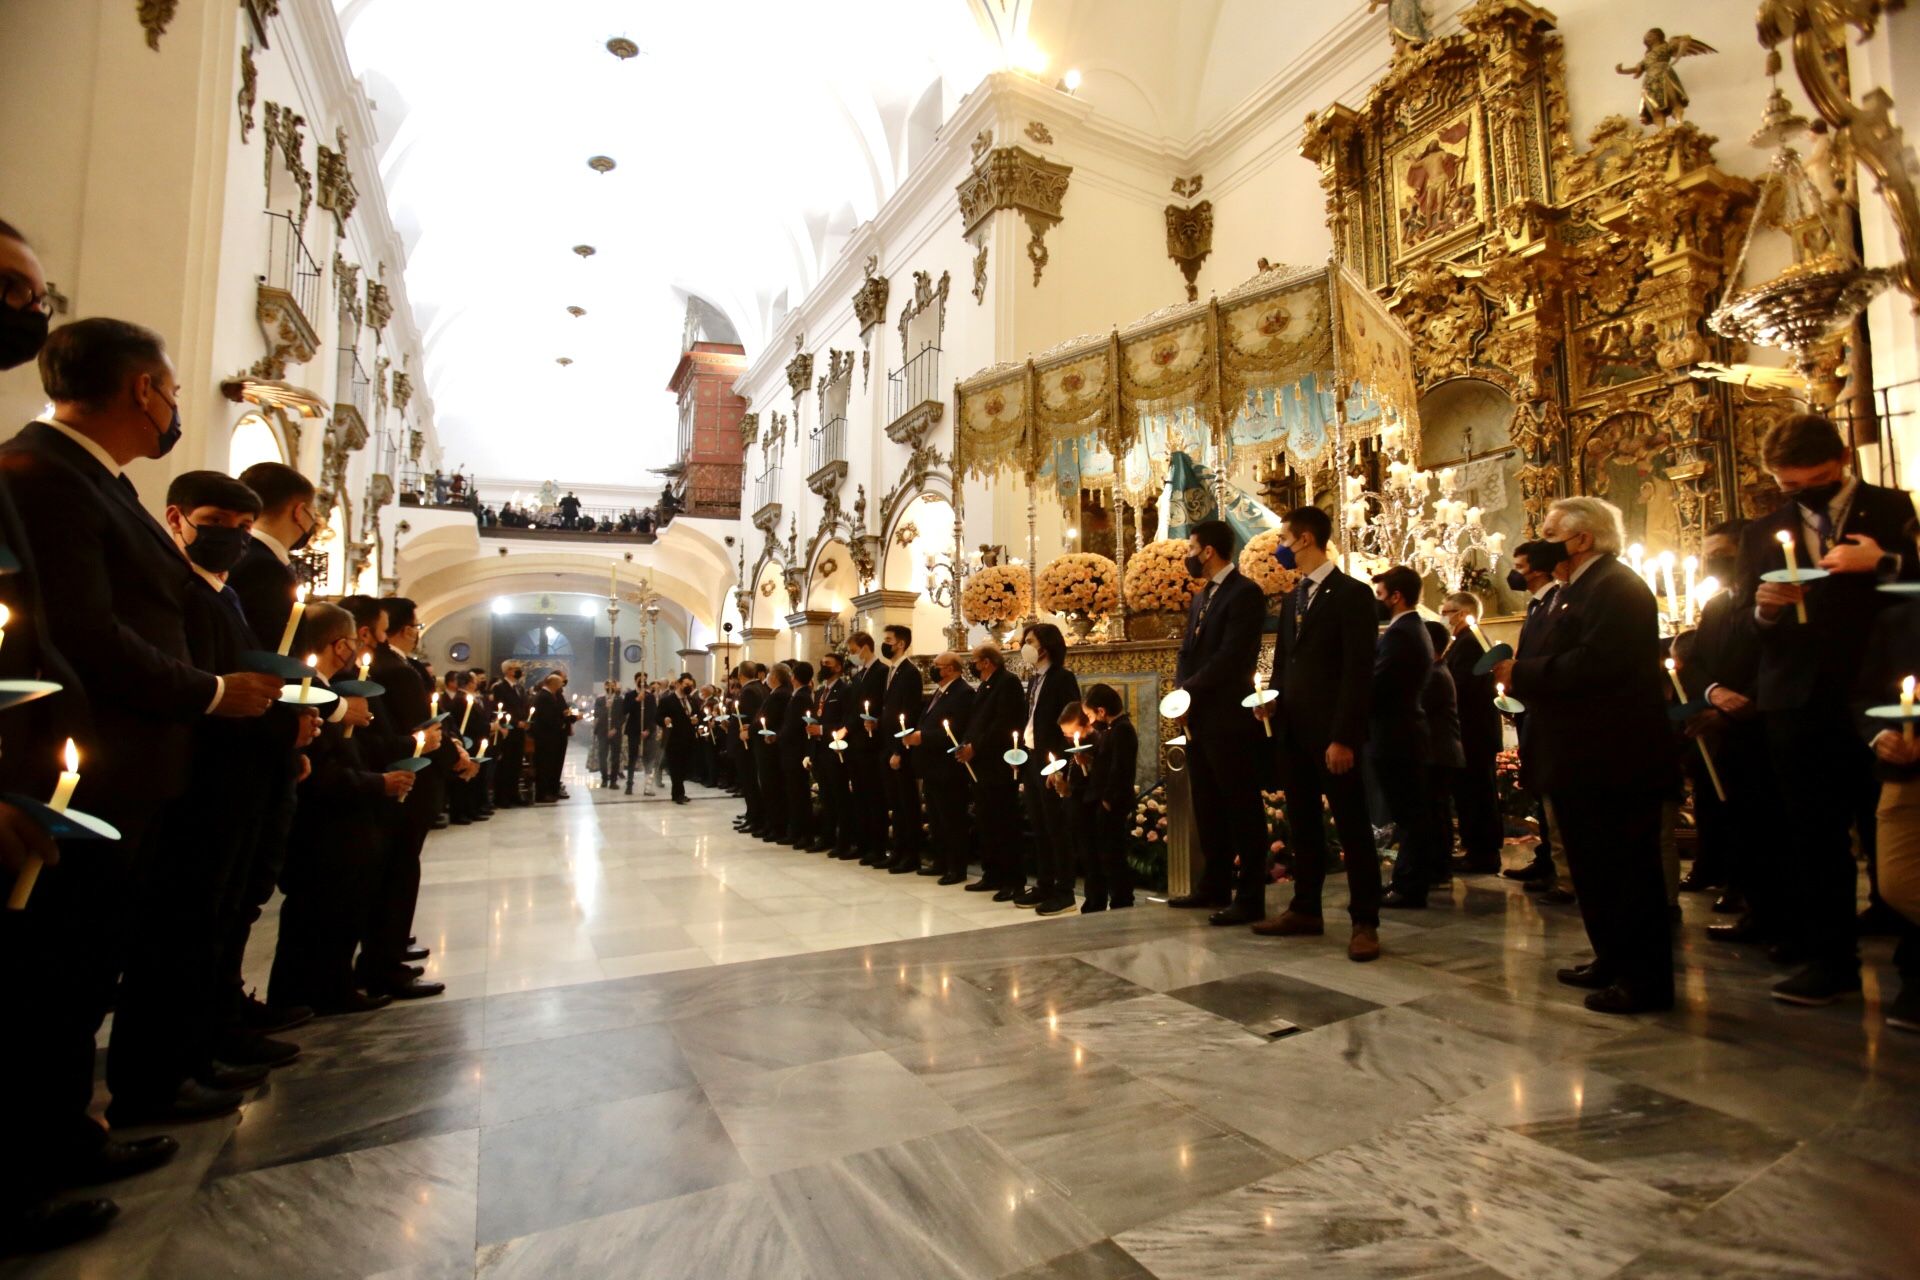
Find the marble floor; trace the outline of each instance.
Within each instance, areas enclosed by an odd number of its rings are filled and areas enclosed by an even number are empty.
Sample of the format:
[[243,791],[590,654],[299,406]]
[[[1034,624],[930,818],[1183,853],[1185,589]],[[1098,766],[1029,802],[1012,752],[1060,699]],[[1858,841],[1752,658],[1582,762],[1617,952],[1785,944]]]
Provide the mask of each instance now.
[[1892,981],[1884,942],[1870,945],[1866,1000],[1825,1010],[1788,1009],[1767,1000],[1765,962],[1702,939],[1704,900],[1689,898],[1680,1008],[1627,1021],[1588,1013],[1551,970],[1582,951],[1572,909],[1542,907],[1494,876],[1463,879],[1431,909],[1390,918],[1380,962],[1351,965],[1340,936],[1270,942],[1162,907],[1045,920],[934,885],[741,840],[728,829],[732,804],[711,796],[681,807],[596,794],[576,778],[571,802],[434,837],[419,921],[448,997],[300,1029],[305,1054],[256,1093],[238,1118],[179,1130],[186,1149],[172,1167],[116,1188],[123,1220],[91,1246],[0,1267],[0,1277],[672,1277],[938,1280],[965,1277],[1504,1277],[1699,1276],[1912,1277],[1920,1266],[1920,1039],[1883,1030],[1876,1005]]

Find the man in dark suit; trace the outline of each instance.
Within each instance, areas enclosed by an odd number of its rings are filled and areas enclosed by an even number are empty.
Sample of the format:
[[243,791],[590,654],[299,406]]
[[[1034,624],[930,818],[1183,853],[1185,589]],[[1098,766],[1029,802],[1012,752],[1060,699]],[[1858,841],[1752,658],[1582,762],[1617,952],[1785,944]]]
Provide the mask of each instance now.
[[855,845],[861,865],[884,869],[888,864],[887,790],[883,772],[891,741],[884,729],[887,687],[894,668],[879,659],[872,635],[857,631],[848,638],[848,654],[859,667],[854,683],[854,717],[849,735],[850,792],[855,819]]
[[19,514],[27,554],[47,590],[44,641],[63,655],[75,673],[72,733],[81,751],[85,774],[76,805],[111,821],[123,834],[118,842],[70,842],[37,887],[66,932],[35,958],[35,983],[44,1007],[23,1031],[48,1054],[50,1094],[19,1100],[72,1140],[71,1156],[89,1162],[105,1151],[97,1125],[86,1139],[95,1035],[107,1009],[139,904],[133,888],[165,852],[151,837],[159,811],[185,791],[193,729],[207,715],[245,719],[263,714],[282,688],[279,679],[248,673],[214,674],[195,667],[187,640],[184,594],[193,583],[190,568],[168,532],[141,504],[123,469],[136,458],[163,456],[179,438],[178,385],[159,335],[122,321],[89,318],[55,330],[40,353],[40,372],[53,412],[0,446],[0,477]]
[[920,869],[923,817],[912,754],[895,734],[918,723],[923,704],[923,678],[910,656],[912,637],[909,627],[892,623],[882,630],[880,660],[887,667],[879,725],[874,738],[883,759],[882,784],[886,797],[893,853],[885,865],[891,874],[915,873]]
[[796,659],[788,664],[794,679],[792,695],[786,706],[776,745],[779,749],[781,774],[786,791],[787,843],[795,849],[807,849],[811,844],[815,830],[808,751],[807,721],[814,708],[813,669],[811,663]]
[[1370,588],[1340,571],[1326,555],[1331,519],[1318,507],[1301,507],[1286,514],[1280,538],[1301,578],[1283,602],[1269,687],[1281,696],[1260,709],[1261,718],[1273,718],[1280,771],[1292,833],[1294,896],[1284,913],[1253,926],[1263,936],[1317,936],[1324,932],[1321,904],[1327,857],[1322,806],[1330,808],[1343,848],[1350,893],[1350,958],[1361,963],[1378,957],[1379,864],[1357,755],[1367,743],[1376,630],[1376,600]]
[[814,714],[816,723],[809,727],[812,745],[812,774],[822,796],[824,829],[819,832],[811,848],[844,859],[853,855],[855,827],[845,750],[834,750],[832,744],[857,730],[857,711],[850,716],[851,688],[845,676],[845,658],[837,653],[823,654]]
[[1005,659],[997,645],[988,642],[972,650],[972,667],[980,682],[972,702],[971,713],[963,732],[956,729],[962,743],[954,758],[965,768],[970,766],[975,820],[982,863],[982,879],[966,886],[966,891],[993,893],[993,902],[1012,901],[1025,887],[1017,846],[1017,782],[1015,773],[1002,759],[1025,720],[1020,683],[1005,667]]
[[677,804],[689,803],[685,785],[692,759],[699,716],[698,705],[695,699],[695,683],[691,674],[684,672],[678,678],[674,691],[659,700],[658,709],[661,729],[665,736],[664,749],[672,786],[672,801]]
[[510,661],[502,666],[502,678],[492,685],[491,695],[497,708],[505,713],[505,724],[500,731],[495,753],[497,757],[494,803],[497,808],[511,808],[521,804],[519,786],[525,758],[525,737],[530,707],[524,683],[524,670],[519,663]]
[[1465,856],[1453,864],[1457,870],[1484,875],[1499,871],[1504,834],[1498,803],[1496,759],[1502,745],[1502,726],[1492,674],[1475,675],[1474,670],[1484,651],[1469,626],[1469,618],[1477,622],[1484,608],[1478,596],[1464,591],[1451,594],[1442,602],[1440,612],[1444,625],[1441,660],[1454,687],[1461,761],[1446,795],[1436,797],[1435,812],[1441,817],[1440,835],[1442,851],[1450,849],[1453,820],[1457,814],[1460,846]]
[[787,791],[781,765],[779,736],[794,695],[792,669],[787,663],[775,663],[771,669],[771,688],[757,715],[749,725],[758,753],[758,777],[764,814],[760,838],[770,843],[788,842]]
[[1896,722],[1867,715],[1868,708],[1897,702],[1902,680],[1913,679],[1916,654],[1920,656],[1920,601],[1910,600],[1880,612],[1868,639],[1856,688],[1854,705],[1861,734],[1873,752],[1881,788],[1877,812],[1880,856],[1879,889],[1889,909],[1899,915],[1898,944],[1892,959],[1902,987],[1893,1000],[1882,999],[1883,1016],[1890,1027],[1910,1033],[1920,1032],[1920,737]]
[[[1798,912],[1788,923],[1806,967],[1773,987],[1775,999],[1803,1005],[1827,1004],[1860,990],[1855,924],[1857,871],[1848,831],[1857,825],[1871,871],[1873,856],[1872,806],[1878,792],[1867,749],[1854,730],[1847,706],[1864,646],[1879,612],[1894,600],[1876,589],[1882,581],[1920,579],[1912,499],[1900,490],[1882,488],[1848,474],[1849,450],[1832,422],[1805,414],[1777,425],[1762,442],[1762,460],[1787,499],[1776,512],[1749,524],[1740,542],[1740,595],[1753,602],[1760,649],[1757,690],[1776,777],[1786,783],[1776,792],[1779,816],[1796,870]],[[1792,545],[1797,566],[1817,565],[1831,576],[1805,585],[1761,581],[1762,573],[1788,566],[1782,538]]]
[[1673,1000],[1673,965],[1660,843],[1662,800],[1674,777],[1673,738],[1666,712],[1656,604],[1644,581],[1615,558],[1625,537],[1619,509],[1599,498],[1575,497],[1554,502],[1543,525],[1542,533],[1566,552],[1557,572],[1564,582],[1538,645],[1496,666],[1494,677],[1528,707],[1534,773],[1554,807],[1595,960],[1560,972],[1560,981],[1591,990],[1584,1003],[1595,1012],[1628,1013],[1669,1008]]
[[1448,894],[1453,872],[1449,857],[1452,829],[1451,800],[1466,762],[1461,739],[1461,712],[1452,674],[1442,656],[1451,637],[1444,623],[1427,620],[1424,625],[1436,654],[1422,692],[1422,707],[1428,726],[1428,747],[1425,759],[1426,792],[1434,866],[1428,882],[1428,887]]
[[1401,564],[1373,577],[1377,596],[1391,617],[1376,641],[1370,701],[1367,759],[1398,831],[1399,849],[1391,887],[1381,900],[1386,908],[1424,909],[1430,882],[1449,878],[1444,852],[1438,850],[1426,780],[1430,736],[1422,699],[1433,668],[1434,652],[1416,607],[1423,589],[1417,572]]
[[642,778],[645,784],[643,794],[652,794],[652,774],[645,770],[643,763],[647,735],[654,729],[648,714],[650,705],[647,673],[641,672],[634,677],[634,687],[623,694],[625,708],[622,727],[624,737],[622,748],[625,752],[627,772],[625,794],[633,795],[636,778]]
[[916,772],[922,783],[933,855],[942,886],[964,883],[970,854],[967,822],[968,776],[950,752],[953,745],[944,726],[952,725],[956,736],[966,730],[975,694],[962,676],[965,657],[949,651],[936,658],[933,665],[937,686],[906,744],[914,752]]
[[1258,722],[1241,702],[1255,687],[1266,605],[1263,590],[1236,569],[1232,527],[1218,520],[1197,524],[1189,534],[1188,572],[1206,584],[1191,603],[1174,682],[1192,698],[1186,718],[1194,808],[1204,860],[1201,881],[1193,893],[1169,900],[1170,907],[1217,907],[1214,924],[1252,923],[1264,917],[1268,843],[1265,813],[1260,794],[1263,736]]
[[386,690],[381,700],[388,733],[398,735],[424,734],[423,753],[437,762],[418,773],[406,804],[399,804],[368,910],[368,922],[356,971],[370,996],[388,995],[396,999],[425,998],[443,993],[444,983],[421,980],[408,965],[426,954],[410,941],[419,889],[423,846],[446,802],[447,741],[453,734],[443,723],[421,728],[430,717],[432,682],[413,658],[423,629],[413,600],[395,595],[378,601],[389,623],[385,641],[374,652],[370,678]]
[[[1544,794],[1533,777],[1528,748],[1528,717],[1524,711],[1514,717],[1517,740],[1520,782],[1534,802],[1538,839],[1534,861],[1527,868],[1502,871],[1503,876],[1520,881],[1528,892],[1540,892],[1548,900],[1571,902],[1570,878],[1565,874],[1563,849],[1558,845]],[[1536,539],[1516,546],[1507,585],[1529,595],[1515,654],[1525,655],[1544,636],[1552,605],[1562,587],[1554,571],[1563,556],[1559,544]]]
[[1034,623],[1024,630],[1021,653],[1031,670],[1025,689],[1025,719],[1020,741],[1029,758],[1020,769],[1027,815],[1034,842],[1035,885],[1014,897],[1017,906],[1034,908],[1042,915],[1057,914],[1074,908],[1072,803],[1041,776],[1048,761],[1064,758],[1068,742],[1058,721],[1063,710],[1081,696],[1077,679],[1065,665],[1066,649],[1063,634],[1051,623]]
[[744,660],[735,671],[742,684],[733,704],[735,715],[729,730],[740,744],[736,773],[745,805],[741,821],[736,824],[737,828],[756,835],[763,826],[765,819],[763,799],[758,785],[759,739],[754,732],[758,727],[758,718],[769,692],[757,663]]
[[296,596],[297,576],[291,564],[291,556],[305,549],[319,524],[314,484],[296,469],[277,462],[261,462],[247,468],[238,479],[259,495],[263,510],[252,531],[252,542],[229,576],[229,584],[239,597],[248,622],[263,646],[275,646],[282,635]]
[[564,679],[557,673],[551,673],[543,679],[533,698],[530,729],[535,755],[536,803],[557,803],[561,793],[561,776],[571,724],[577,718],[563,697]]

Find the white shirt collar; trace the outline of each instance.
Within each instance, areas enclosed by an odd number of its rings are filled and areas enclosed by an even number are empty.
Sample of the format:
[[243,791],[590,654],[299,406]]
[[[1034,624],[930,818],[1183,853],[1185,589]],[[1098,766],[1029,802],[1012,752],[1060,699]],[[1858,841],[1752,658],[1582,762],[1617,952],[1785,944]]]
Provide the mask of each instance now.
[[1217,586],[1222,583],[1235,568],[1232,562],[1228,562],[1217,572],[1210,579],[1211,583]]
[[1603,559],[1603,555],[1597,554],[1591,556],[1572,570],[1566,585],[1570,586],[1575,582],[1596,563]]
[[1314,569],[1306,574],[1307,580],[1313,584],[1316,589],[1324,584],[1326,579],[1336,567],[1333,560],[1327,559]]
[[290,552],[287,547],[271,534],[256,526],[252,530],[252,536],[266,546],[283,566],[290,564]]
[[1558,580],[1551,578],[1540,588],[1530,593],[1530,599],[1535,600],[1542,600],[1560,585]]
[[81,447],[115,478],[123,475],[123,468],[104,448],[91,438],[69,426],[51,418],[42,417],[38,420]]

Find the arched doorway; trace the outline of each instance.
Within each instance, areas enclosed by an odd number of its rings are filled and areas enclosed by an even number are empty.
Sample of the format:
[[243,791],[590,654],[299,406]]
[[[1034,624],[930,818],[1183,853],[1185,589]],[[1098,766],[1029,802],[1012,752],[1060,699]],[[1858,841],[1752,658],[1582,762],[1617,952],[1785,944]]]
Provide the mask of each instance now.
[[[1420,398],[1418,409],[1421,432],[1420,467],[1432,471],[1451,467],[1460,478],[1454,497],[1483,509],[1486,529],[1502,534],[1508,551],[1529,537],[1518,474],[1525,459],[1511,441],[1511,424],[1516,406],[1507,391],[1495,383],[1475,378],[1455,378],[1435,385]],[[1504,582],[1504,566],[1487,582],[1476,584],[1491,616],[1511,615],[1524,609],[1524,597],[1507,589]]]
[[227,465],[228,475],[238,476],[249,467],[261,462],[286,463],[286,459],[279,436],[263,416],[257,413],[248,413],[236,422],[230,435]]

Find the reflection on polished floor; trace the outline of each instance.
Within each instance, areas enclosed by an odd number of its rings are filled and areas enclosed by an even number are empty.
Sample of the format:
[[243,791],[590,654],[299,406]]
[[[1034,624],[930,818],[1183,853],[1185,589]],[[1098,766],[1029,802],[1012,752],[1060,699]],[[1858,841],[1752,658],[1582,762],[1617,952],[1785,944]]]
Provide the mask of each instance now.
[[[1768,1000],[1761,964],[1687,936],[1680,1009],[1630,1021],[1587,1013],[1551,969],[1582,950],[1579,920],[1483,876],[1456,884],[1451,901],[1388,921],[1380,963],[1349,964],[1340,937],[1269,942],[1155,905],[1085,918],[972,907],[959,891],[741,840],[727,828],[733,805],[711,798],[683,807],[592,795],[576,780],[572,802],[435,838],[420,923],[450,997],[301,1029],[306,1051],[232,1120],[185,1131],[182,1159],[121,1193],[122,1223],[91,1246],[4,1269],[4,1276],[676,1277],[799,1278],[1366,1276],[1914,1276],[1920,1268],[1920,1047],[1859,1006],[1790,1011]],[[1868,1001],[1890,981],[1883,947],[1873,946]]]

